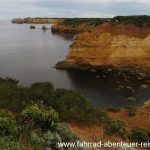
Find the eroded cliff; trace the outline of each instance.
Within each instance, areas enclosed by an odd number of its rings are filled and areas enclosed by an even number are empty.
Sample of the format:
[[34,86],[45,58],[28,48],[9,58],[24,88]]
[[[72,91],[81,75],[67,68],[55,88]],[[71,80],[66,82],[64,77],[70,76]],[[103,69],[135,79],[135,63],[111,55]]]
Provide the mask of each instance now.
[[95,32],[96,30],[93,32],[85,32],[76,36],[75,35],[75,40],[73,44],[70,46],[70,50],[65,61],[56,65],[57,68],[71,68],[78,67],[83,65],[95,67],[104,66],[117,66],[121,67],[128,66],[134,66],[132,65],[150,67],[150,35],[143,39],[142,38],[138,38],[125,35],[120,35],[112,33],[102,32]]

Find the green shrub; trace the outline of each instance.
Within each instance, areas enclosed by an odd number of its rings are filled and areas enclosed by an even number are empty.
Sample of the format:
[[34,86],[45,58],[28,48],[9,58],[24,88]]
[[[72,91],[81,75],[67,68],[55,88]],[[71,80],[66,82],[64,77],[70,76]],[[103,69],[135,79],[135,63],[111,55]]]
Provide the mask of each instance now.
[[131,117],[136,116],[137,112],[137,109],[133,107],[128,107],[127,106],[126,111],[129,117],[130,116]]
[[133,130],[132,129],[130,137],[133,141],[140,142],[146,142],[150,141],[150,129],[146,129],[141,128]]
[[72,133],[67,125],[63,124],[58,124],[57,129],[56,127],[56,132],[59,134],[62,139],[63,142],[68,142],[72,141],[73,142],[79,140],[79,139],[76,135]]
[[29,141],[32,146],[37,150],[44,150],[45,149],[44,146],[45,146],[44,143],[45,142],[42,136],[37,134],[36,132],[32,131],[31,130],[30,137]]
[[52,149],[61,150],[61,148],[59,148],[57,143],[60,142],[62,142],[62,140],[59,134],[55,132],[51,133],[53,132],[49,131],[45,134],[44,135],[45,145],[47,149],[51,149],[50,148]]
[[10,78],[7,77],[6,79],[0,78],[0,82],[1,84],[4,83],[13,84],[11,85],[16,85],[20,82],[18,80]]
[[57,89],[56,92],[56,97],[52,104],[52,107],[59,113],[61,118],[65,120],[71,119],[74,120],[81,120],[79,121],[85,120],[85,119],[89,111],[92,107],[86,98],[85,98],[81,95],[75,92],[69,90],[61,89]]
[[47,129],[52,128],[55,124],[59,122],[59,117],[57,112],[50,107],[47,108],[41,105],[42,106],[39,106],[36,104],[33,105],[28,107],[21,113],[25,121],[32,123],[33,123],[33,126],[35,126],[39,127],[43,129]]
[[138,26],[141,27],[144,25],[147,25],[148,26],[150,22],[150,16],[142,15],[140,16],[136,15],[138,16],[117,16],[113,18],[112,18],[111,22],[114,23],[118,23],[129,24],[133,24]]
[[109,125],[111,121],[112,121],[108,115],[109,114],[105,111],[100,111],[100,119],[103,124],[107,126],[108,125]]
[[33,90],[42,90],[44,92],[49,92],[53,90],[53,85],[49,82],[38,82],[34,83],[29,87]]
[[13,116],[6,116],[8,115],[4,113],[0,113],[0,136],[11,136],[9,135],[16,137],[18,137],[20,133],[21,128],[18,124],[16,120]]
[[18,142],[10,137],[0,137],[0,150],[20,150],[19,147],[19,146]]
[[126,129],[126,125],[127,126],[125,122],[118,120],[113,120],[110,122],[111,123],[107,125],[106,128],[106,132],[104,132],[108,135],[114,135],[112,134],[118,135],[124,138],[128,138],[128,133]]

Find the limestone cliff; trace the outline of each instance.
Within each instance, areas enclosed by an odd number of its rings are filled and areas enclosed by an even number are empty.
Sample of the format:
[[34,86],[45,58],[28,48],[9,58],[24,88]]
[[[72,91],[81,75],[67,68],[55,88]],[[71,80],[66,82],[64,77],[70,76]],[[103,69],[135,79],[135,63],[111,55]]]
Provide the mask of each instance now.
[[89,32],[85,32],[76,36],[75,35],[75,40],[73,44],[70,46],[70,50],[66,60],[62,63],[58,63],[56,66],[57,68],[76,67],[83,65],[89,65],[95,67],[112,65],[113,66],[129,66],[134,65],[141,66],[150,67],[150,35],[143,39],[124,35],[120,35],[112,33],[103,33],[95,32],[87,33]]
[[28,23],[39,24],[39,23],[43,24],[52,23],[59,23],[63,21],[65,19],[61,18],[33,18],[27,17],[29,18],[16,18],[12,20],[12,23],[19,23],[17,24]]

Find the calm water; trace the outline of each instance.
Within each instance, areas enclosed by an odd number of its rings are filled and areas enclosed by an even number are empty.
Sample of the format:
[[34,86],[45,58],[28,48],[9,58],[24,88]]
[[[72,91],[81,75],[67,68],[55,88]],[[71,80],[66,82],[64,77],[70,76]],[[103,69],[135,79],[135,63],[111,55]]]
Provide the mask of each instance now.
[[[29,29],[30,24],[11,24],[11,22],[5,21],[0,21],[0,77],[10,77],[18,79],[20,81],[20,85],[27,86],[34,82],[49,81],[53,83],[55,88],[65,88],[77,91],[84,95],[90,99],[94,105],[101,106],[120,106],[137,105],[141,105],[144,101],[149,99],[150,97],[149,91],[144,91],[146,92],[139,94],[136,102],[132,102],[127,100],[122,94],[116,91],[114,84],[110,84],[101,82],[97,79],[95,75],[87,73],[88,72],[73,71],[57,70],[52,67],[59,61],[64,60],[67,53],[69,45],[73,42],[72,38],[64,35],[53,35],[50,30],[44,32],[40,29],[42,25],[36,25],[37,29],[33,30]],[[47,25],[47,27],[51,27],[51,25]]]

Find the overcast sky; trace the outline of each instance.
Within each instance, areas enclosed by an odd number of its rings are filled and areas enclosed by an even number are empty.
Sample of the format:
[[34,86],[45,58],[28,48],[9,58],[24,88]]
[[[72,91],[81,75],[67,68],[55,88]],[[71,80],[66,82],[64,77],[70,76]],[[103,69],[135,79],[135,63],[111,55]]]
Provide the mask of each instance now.
[[0,19],[10,19],[16,17],[112,17],[118,15],[150,15],[150,0],[0,0]]

